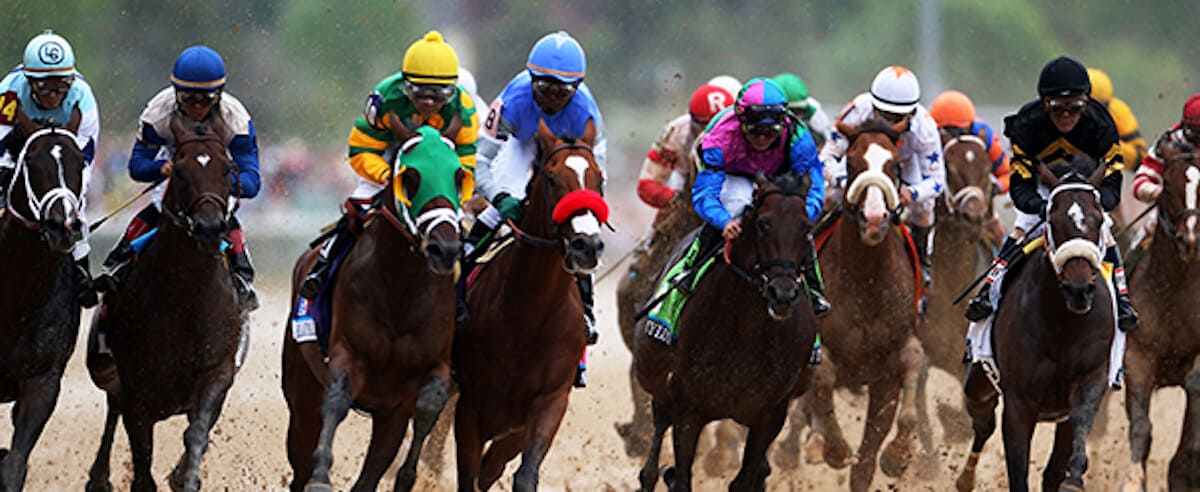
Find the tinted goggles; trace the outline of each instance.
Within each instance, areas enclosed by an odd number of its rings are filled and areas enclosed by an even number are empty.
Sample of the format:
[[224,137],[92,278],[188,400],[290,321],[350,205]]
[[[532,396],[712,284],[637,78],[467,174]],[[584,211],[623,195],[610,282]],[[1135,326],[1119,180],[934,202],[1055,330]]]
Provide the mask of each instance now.
[[444,103],[449,101],[456,91],[455,84],[438,85],[440,84],[416,84],[406,80],[404,83],[404,90],[406,95],[410,100],[415,101],[423,99],[429,99],[436,103]]
[[1074,115],[1080,113],[1087,107],[1088,101],[1085,99],[1063,100],[1053,99],[1048,99],[1045,103],[1045,109],[1052,114],[1061,114]]
[[185,104],[208,105],[214,104],[218,100],[220,95],[220,91],[177,91],[176,96],[178,101]]
[[577,90],[579,82],[568,83],[553,78],[545,77],[533,78],[532,85],[533,89],[538,92],[543,94],[555,96],[570,96]]
[[51,94],[55,94],[64,95],[68,93],[74,80],[74,77],[55,77],[51,78],[30,79],[32,90],[39,96],[47,96]]

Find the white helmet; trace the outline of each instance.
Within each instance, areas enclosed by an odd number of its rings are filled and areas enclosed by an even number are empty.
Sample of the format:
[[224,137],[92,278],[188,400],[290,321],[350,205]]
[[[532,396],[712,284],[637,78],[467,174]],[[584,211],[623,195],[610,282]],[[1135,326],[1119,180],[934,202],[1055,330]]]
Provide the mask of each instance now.
[[879,110],[897,114],[907,114],[913,112],[920,101],[920,86],[914,73],[905,67],[894,65],[885,68],[877,74],[872,83],[870,89],[874,107]]
[[[458,72],[458,77],[457,84],[465,88],[469,94],[477,94],[477,85],[476,80],[472,73],[459,65]],[[478,100],[475,104],[479,104]]]
[[714,77],[707,82],[707,84],[717,86],[727,91],[731,95],[735,97],[739,94],[743,84],[736,78],[732,76],[723,74]]

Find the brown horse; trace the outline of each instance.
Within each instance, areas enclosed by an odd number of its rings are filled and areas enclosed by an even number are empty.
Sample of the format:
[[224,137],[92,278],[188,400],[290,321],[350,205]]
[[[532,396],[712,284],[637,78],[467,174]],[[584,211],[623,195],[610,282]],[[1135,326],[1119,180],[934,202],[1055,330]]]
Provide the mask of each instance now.
[[[123,415],[133,457],[133,491],[156,489],[151,470],[154,424],[172,415],[186,413],[189,425],[184,434],[185,450],[170,477],[172,489],[199,490],[201,460],[209,442],[209,432],[216,421],[236,371],[235,360],[242,328],[232,276],[221,252],[223,236],[233,216],[228,202],[236,169],[224,145],[225,125],[217,116],[210,124],[183,123],[176,115],[169,124],[176,143],[173,171],[162,200],[163,217],[156,235],[136,261],[126,285],[114,294],[107,294],[89,338],[88,367],[94,382],[108,394],[108,414],[101,446],[91,470],[88,490],[109,490],[109,458],[117,420]],[[99,352],[98,333],[104,333],[112,356]]]
[[815,430],[824,440],[824,460],[836,469],[850,464],[849,449],[836,418],[832,399],[835,386],[857,387],[868,384],[869,400],[864,433],[851,473],[850,488],[855,491],[867,490],[873,478],[878,450],[892,426],[898,402],[902,403],[897,434],[883,458],[882,469],[891,476],[899,476],[908,464],[911,435],[918,420],[914,402],[918,379],[925,365],[925,357],[918,338],[917,279],[908,252],[909,242],[900,229],[892,230],[898,205],[897,180],[899,165],[896,142],[905,122],[890,126],[879,120],[870,120],[855,128],[839,123],[839,132],[851,141],[846,156],[849,181],[841,224],[836,226],[820,253],[828,297],[835,307],[823,323],[821,334],[828,358],[816,368],[813,389],[803,398]]
[[[456,410],[455,429],[459,490],[488,489],[500,476],[509,460],[522,453],[521,464],[514,477],[514,491],[536,490],[540,467],[566,410],[575,370],[585,347],[583,309],[573,275],[595,270],[603,248],[598,229],[607,219],[607,206],[600,195],[602,176],[591,151],[596,129],[589,121],[585,134],[579,140],[556,138],[542,122],[537,135],[539,153],[524,205],[523,220],[514,229],[515,243],[481,268],[466,295],[473,316],[455,335],[452,361],[461,394]],[[483,453],[484,444],[490,441],[487,452]]]
[[663,474],[670,490],[691,491],[692,467],[700,431],[711,421],[729,417],[749,427],[742,468],[730,485],[730,490],[764,490],[770,467],[765,453],[783,426],[791,400],[809,387],[806,369],[815,335],[815,317],[801,281],[812,232],[804,206],[810,180],[787,172],[771,181],[759,177],[753,207],[745,218],[745,233],[727,245],[726,262],[717,262],[698,284],[680,315],[680,337],[674,350],[641,330],[635,339],[634,365],[641,385],[653,396],[654,431],[649,456],[640,474],[641,490],[652,491],[657,481],[659,456],[665,431],[672,427],[676,466]]
[[[930,287],[927,297],[925,325],[921,338],[931,366],[940,368],[961,381],[965,372],[962,360],[967,323],[962,316],[963,306],[953,304],[955,297],[972,281],[977,273],[989,267],[992,257],[990,232],[987,226],[993,215],[992,204],[993,189],[991,167],[983,140],[972,134],[952,135],[942,131],[947,188],[936,207],[937,230],[934,236],[933,275],[935,281]],[[938,410],[946,436],[960,442],[970,437],[969,419],[963,410],[939,404]],[[924,446],[926,422],[929,418],[925,408],[926,377],[921,377],[917,396],[918,414],[922,421],[922,437]]]
[[[1043,183],[1052,189],[1043,237],[1045,248],[1038,248],[1011,268],[1005,279],[1007,292],[993,321],[994,360],[999,371],[999,391],[1004,395],[1003,433],[1009,488],[1016,491],[1027,490],[1031,440],[1037,421],[1058,421],[1053,450],[1043,475],[1042,490],[1083,490],[1083,475],[1087,467],[1086,440],[1107,384],[1110,350],[1115,328],[1113,297],[1100,271],[1103,246],[1102,229],[1104,218],[1097,189],[1104,176],[1105,168],[1099,165],[1088,179],[1077,170],[1068,172],[1065,184],[1040,164]],[[964,389],[975,435],[968,461],[957,481],[958,490],[973,489],[978,456],[995,427],[995,409],[1000,395],[981,371],[968,377]]]
[[[331,302],[332,318],[327,364],[315,342],[297,343],[292,336],[293,321],[290,312],[284,338],[282,383],[291,416],[288,431],[288,458],[293,470],[292,490],[332,490],[329,479],[334,432],[352,405],[371,414],[373,430],[363,467],[353,490],[373,490],[397,453],[412,418],[414,436],[405,461],[396,478],[396,490],[410,490],[416,481],[416,465],[423,443],[447,400],[454,321],[454,271],[461,249],[456,196],[421,190],[437,180],[461,184],[465,174],[453,149],[430,127],[419,128],[416,136],[397,124],[401,141],[405,141],[399,159],[399,179],[411,209],[388,186],[382,194],[382,204],[368,213],[366,222],[339,270]],[[301,255],[293,272],[293,307],[298,299],[298,289],[319,253],[314,247]]]
[[1130,276],[1130,284],[1135,303],[1143,314],[1139,329],[1130,333],[1125,357],[1126,373],[1126,409],[1130,424],[1131,464],[1124,490],[1145,490],[1145,469],[1151,442],[1150,400],[1155,388],[1181,386],[1186,390],[1187,402],[1182,432],[1177,450],[1169,465],[1168,484],[1169,490],[1187,490],[1200,488],[1200,452],[1200,342],[1200,327],[1196,323],[1195,293],[1200,287],[1200,227],[1196,224],[1200,213],[1200,156],[1188,152],[1168,156],[1168,150],[1164,149],[1167,164],[1163,175],[1164,189],[1157,201],[1158,221],[1153,241]]
[[16,167],[10,183],[0,184],[10,190],[0,220],[0,277],[0,335],[6,342],[0,352],[0,402],[14,401],[11,450],[0,449],[0,490],[18,491],[23,488],[30,453],[57,403],[64,368],[74,348],[81,311],[76,300],[77,284],[72,257],[76,236],[86,224],[80,222],[81,191],[85,160],[71,131],[63,128],[35,129],[32,124],[13,129],[25,144],[12,151]]

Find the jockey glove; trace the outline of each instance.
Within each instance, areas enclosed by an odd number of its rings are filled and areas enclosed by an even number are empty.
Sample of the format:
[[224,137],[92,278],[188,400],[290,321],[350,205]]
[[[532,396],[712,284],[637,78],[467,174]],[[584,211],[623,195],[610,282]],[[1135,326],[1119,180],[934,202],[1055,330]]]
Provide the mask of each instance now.
[[521,204],[519,200],[513,197],[506,192],[501,192],[495,199],[494,204],[502,219],[510,219],[515,223],[520,222],[523,215]]

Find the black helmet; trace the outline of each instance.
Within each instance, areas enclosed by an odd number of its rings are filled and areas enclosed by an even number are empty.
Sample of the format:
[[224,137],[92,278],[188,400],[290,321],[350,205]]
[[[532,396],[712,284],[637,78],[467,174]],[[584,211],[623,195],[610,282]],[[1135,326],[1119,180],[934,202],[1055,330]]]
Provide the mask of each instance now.
[[1090,93],[1091,88],[1090,80],[1085,66],[1075,59],[1064,56],[1053,59],[1043,67],[1038,82],[1037,88],[1040,96],[1073,96]]

